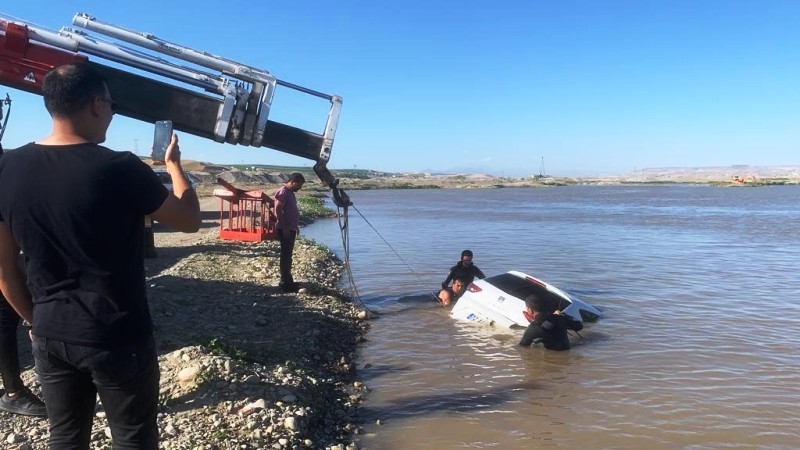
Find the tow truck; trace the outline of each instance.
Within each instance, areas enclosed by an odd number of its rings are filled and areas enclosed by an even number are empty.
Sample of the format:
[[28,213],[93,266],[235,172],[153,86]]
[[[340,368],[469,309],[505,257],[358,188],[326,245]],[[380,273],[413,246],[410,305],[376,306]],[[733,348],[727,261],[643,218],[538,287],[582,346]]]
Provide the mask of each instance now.
[[[41,96],[43,78],[49,70],[63,64],[86,63],[105,75],[109,89],[118,105],[116,113],[135,119],[151,123],[161,120],[171,120],[175,130],[224,143],[257,147],[266,147],[314,161],[313,171],[332,191],[334,204],[345,208],[351,204],[348,195],[338,187],[338,181],[326,166],[330,158],[342,105],[342,97],[320,92],[279,79],[267,71],[161,39],[150,33],[133,31],[101,21],[88,14],[78,12],[72,19],[72,25],[53,31],[0,13],[0,84]],[[307,130],[270,120],[269,116],[274,97],[280,87],[327,100],[330,104],[324,128],[321,132]],[[114,63],[122,68],[113,67],[104,61]]]

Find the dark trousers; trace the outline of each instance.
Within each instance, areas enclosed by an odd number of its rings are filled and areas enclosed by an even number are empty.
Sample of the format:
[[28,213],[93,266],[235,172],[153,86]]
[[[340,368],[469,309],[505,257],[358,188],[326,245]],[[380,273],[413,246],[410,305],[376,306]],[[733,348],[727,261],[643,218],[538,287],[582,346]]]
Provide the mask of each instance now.
[[290,231],[289,237],[284,237],[284,230],[279,230],[278,234],[280,245],[280,275],[281,279],[280,284],[282,286],[291,286],[295,284],[291,272],[292,266],[293,251],[297,233],[296,231]]
[[35,364],[48,414],[50,431],[48,446],[49,450],[76,449],[89,449],[96,397],[98,393],[106,415],[115,449],[158,449],[157,410],[158,406],[159,372],[156,350],[152,336],[144,342],[111,349],[104,349],[71,344],[60,341],[34,336],[33,349]]
[[18,351],[18,341],[17,334],[20,321],[20,317],[7,301],[0,294],[0,377],[2,377],[3,386],[7,392],[17,392],[25,388],[21,378],[21,372]]

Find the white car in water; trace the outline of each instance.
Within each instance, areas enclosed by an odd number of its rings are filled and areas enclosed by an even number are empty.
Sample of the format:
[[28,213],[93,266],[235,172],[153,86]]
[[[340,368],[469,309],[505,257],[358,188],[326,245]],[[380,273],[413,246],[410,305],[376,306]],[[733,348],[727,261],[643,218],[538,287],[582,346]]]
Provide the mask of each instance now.
[[466,291],[456,303],[451,312],[451,316],[461,320],[494,325],[501,328],[526,328],[532,319],[527,311],[524,300],[528,295],[533,294],[553,302],[557,309],[582,322],[594,322],[602,316],[601,311],[594,307],[537,278],[518,271],[509,272],[475,281],[469,285]]

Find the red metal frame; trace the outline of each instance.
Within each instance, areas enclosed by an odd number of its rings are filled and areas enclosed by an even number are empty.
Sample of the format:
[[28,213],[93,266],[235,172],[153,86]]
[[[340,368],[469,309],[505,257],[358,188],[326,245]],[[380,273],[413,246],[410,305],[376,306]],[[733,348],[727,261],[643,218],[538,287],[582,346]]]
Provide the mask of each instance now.
[[213,193],[220,198],[220,238],[224,240],[233,240],[253,242],[258,242],[277,239],[276,221],[272,208],[275,201],[261,191],[246,191],[235,189],[215,189]]

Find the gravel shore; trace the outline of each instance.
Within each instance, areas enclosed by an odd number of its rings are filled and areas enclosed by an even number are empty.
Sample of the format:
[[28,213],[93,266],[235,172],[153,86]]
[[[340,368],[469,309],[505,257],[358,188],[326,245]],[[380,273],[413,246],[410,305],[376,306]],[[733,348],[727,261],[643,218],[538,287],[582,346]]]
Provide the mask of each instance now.
[[[343,268],[341,261],[327,249],[301,238],[295,247],[294,274],[302,289],[298,294],[284,294],[277,288],[279,247],[276,241],[253,244],[218,240],[219,199],[211,197],[202,199],[204,225],[198,234],[185,235],[156,226],[155,237],[158,257],[146,260],[148,295],[160,352],[161,381],[159,423],[162,449],[356,449],[352,436],[359,433],[356,410],[366,389],[355,377],[355,350],[368,328],[367,313],[349,300],[348,296],[338,288]],[[47,420],[0,412],[0,447],[6,449],[35,450],[47,448]],[[102,410],[99,406],[92,432],[91,449],[111,449],[111,441]],[[41,394],[33,372],[28,341],[20,334],[25,380],[35,393]]]

